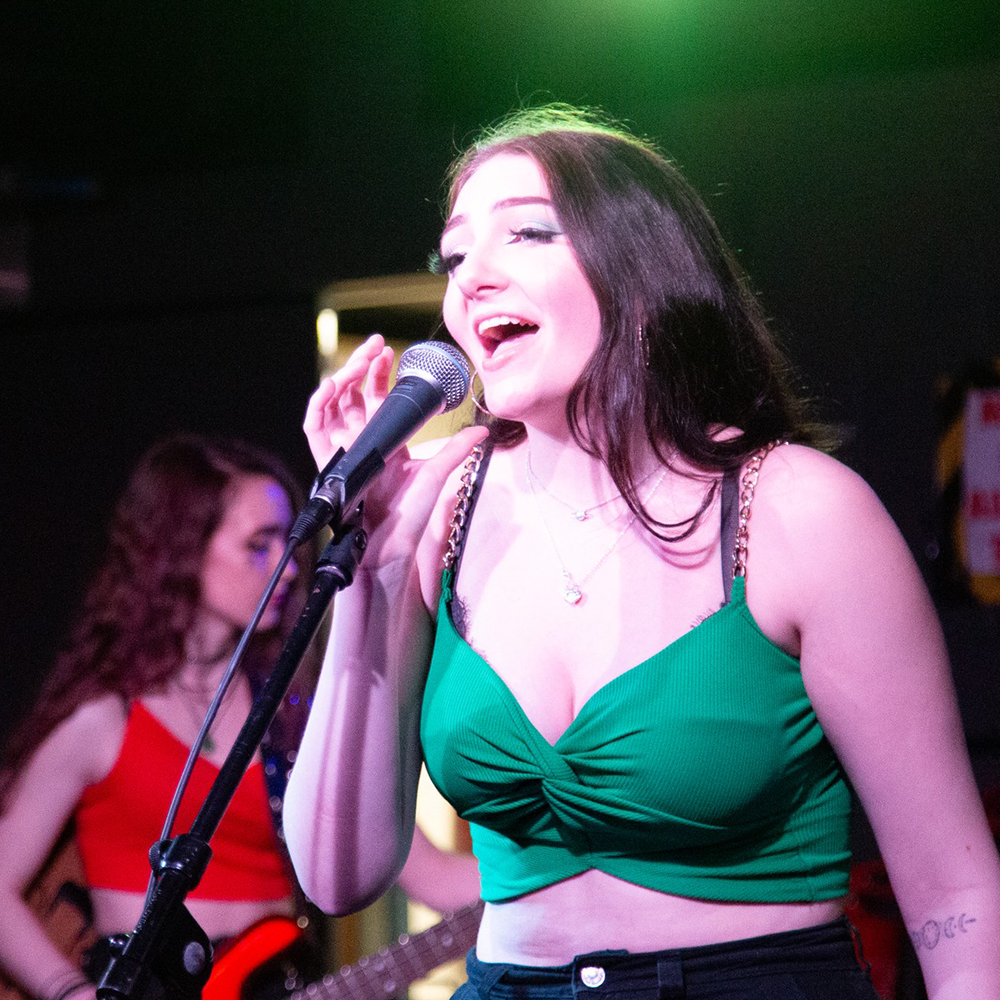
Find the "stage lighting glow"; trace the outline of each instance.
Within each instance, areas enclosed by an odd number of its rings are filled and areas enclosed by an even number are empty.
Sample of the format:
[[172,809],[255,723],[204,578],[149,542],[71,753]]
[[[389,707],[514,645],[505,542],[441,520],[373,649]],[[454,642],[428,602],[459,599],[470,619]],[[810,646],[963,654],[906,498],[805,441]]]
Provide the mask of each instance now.
[[316,321],[318,348],[320,355],[325,358],[332,358],[337,351],[339,332],[338,316],[336,310],[326,308],[319,311]]

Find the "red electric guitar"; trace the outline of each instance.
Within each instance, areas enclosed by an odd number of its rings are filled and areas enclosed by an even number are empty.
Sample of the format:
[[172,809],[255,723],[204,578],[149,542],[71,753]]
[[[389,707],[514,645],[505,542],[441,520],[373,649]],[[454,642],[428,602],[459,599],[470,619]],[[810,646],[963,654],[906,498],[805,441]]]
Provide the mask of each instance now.
[[[402,995],[408,986],[445,962],[464,955],[474,943],[483,909],[481,901],[444,916],[440,922],[419,933],[402,935],[397,942],[375,955],[367,957],[291,994],[287,1000],[384,1000]],[[211,976],[203,991],[203,1000],[241,1000],[244,986],[250,976],[263,965],[275,958],[297,941],[302,933],[294,921],[284,917],[274,917],[258,922],[221,950],[215,959]]]

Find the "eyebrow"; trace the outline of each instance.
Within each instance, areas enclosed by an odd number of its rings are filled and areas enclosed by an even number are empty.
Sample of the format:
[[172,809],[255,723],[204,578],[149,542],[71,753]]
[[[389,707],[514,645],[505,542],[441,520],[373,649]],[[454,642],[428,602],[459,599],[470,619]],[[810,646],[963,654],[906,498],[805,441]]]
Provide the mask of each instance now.
[[[522,196],[503,199],[495,203],[491,209],[491,214],[513,207],[532,204],[540,204],[552,207],[551,199],[539,196]],[[442,237],[451,230],[467,222],[467,216],[459,215],[451,218],[447,223],[442,231]]]
[[283,535],[287,529],[282,525],[278,523],[268,523],[259,526],[251,533],[250,537],[253,538],[259,535]]

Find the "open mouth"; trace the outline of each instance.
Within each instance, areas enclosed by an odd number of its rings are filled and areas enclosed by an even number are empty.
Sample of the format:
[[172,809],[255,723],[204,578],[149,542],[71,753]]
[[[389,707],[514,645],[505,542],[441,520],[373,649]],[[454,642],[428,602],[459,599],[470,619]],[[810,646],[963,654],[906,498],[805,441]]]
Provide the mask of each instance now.
[[537,332],[538,326],[521,318],[508,315],[500,315],[483,320],[477,327],[477,333],[488,357],[492,355],[500,344],[508,342],[515,338]]

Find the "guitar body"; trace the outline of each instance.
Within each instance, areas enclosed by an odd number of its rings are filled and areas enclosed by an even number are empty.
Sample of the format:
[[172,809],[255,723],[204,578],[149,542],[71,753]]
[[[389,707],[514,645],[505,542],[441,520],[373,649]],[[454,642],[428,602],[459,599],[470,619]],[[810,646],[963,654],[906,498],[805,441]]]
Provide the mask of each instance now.
[[214,957],[212,973],[202,992],[202,1000],[242,1000],[253,991],[251,984],[264,968],[277,962],[297,944],[304,941],[303,933],[294,920],[286,917],[271,917],[257,922],[219,950]]
[[478,902],[443,917],[439,923],[415,935],[403,934],[394,945],[304,986],[303,973],[308,974],[308,964],[301,961],[308,949],[304,933],[293,919],[282,916],[265,918],[219,948],[213,957],[212,973],[202,992],[202,1000],[372,1000],[379,1000],[402,995],[409,986],[446,962],[464,955],[474,945],[484,904]]
[[396,943],[373,955],[296,990],[276,988],[283,982],[301,980],[300,967],[296,961],[296,952],[304,943],[304,935],[294,920],[284,917],[267,918],[255,924],[218,951],[214,957],[212,974],[203,991],[203,1000],[252,1000],[261,995],[272,997],[282,996],[289,1000],[381,1000],[403,994],[409,986],[446,962],[464,955],[474,944],[484,904],[477,902],[443,918],[438,924],[414,935],[403,934]]

